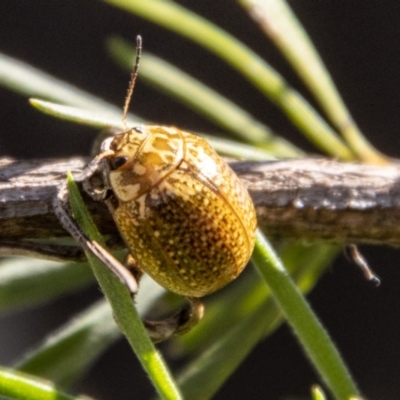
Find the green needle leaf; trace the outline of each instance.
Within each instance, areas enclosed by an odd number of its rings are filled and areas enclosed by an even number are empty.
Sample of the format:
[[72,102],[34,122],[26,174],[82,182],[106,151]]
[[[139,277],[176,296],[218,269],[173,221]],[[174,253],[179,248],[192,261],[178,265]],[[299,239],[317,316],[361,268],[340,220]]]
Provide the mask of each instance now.
[[0,81],[1,85],[27,96],[34,96],[43,98],[65,104],[67,104],[102,113],[111,117],[116,116],[121,117],[121,109],[106,102],[74,86],[60,80],[30,65],[13,58],[0,53]]
[[33,376],[15,371],[10,369],[0,368],[0,396],[6,396],[7,399],[30,400],[91,400],[85,396],[73,397],[59,391],[52,383]]
[[87,263],[64,263],[33,259],[25,258],[13,258],[1,261],[0,266],[0,312],[11,311],[23,308],[32,307],[52,300],[60,296],[82,288],[94,282],[93,275]]
[[280,107],[287,116],[314,144],[329,154],[344,160],[354,160],[354,155],[325,121],[300,94],[291,88],[278,72],[269,65],[263,59],[234,37],[209,21],[171,1],[155,0],[106,0],[106,2],[150,20],[182,35],[194,41],[214,53],[236,69],[262,92],[275,104]]
[[16,368],[21,371],[44,377],[64,387],[66,387],[76,382],[90,367],[107,347],[109,347],[121,334],[113,319],[112,313],[109,304],[104,301],[100,301],[75,317],[63,327],[50,334],[43,344],[33,351],[29,352],[23,359],[16,364]]
[[[130,294],[127,289],[105,265],[92,255],[87,253],[88,259],[93,269],[93,271],[105,295],[110,303],[114,313],[115,319],[121,330],[128,340],[131,346],[160,396],[164,399],[182,399],[177,386],[176,386],[170,373],[160,354],[156,350],[147,333],[138,313],[133,304]],[[75,218],[79,224],[84,230],[90,239],[104,246],[102,238],[98,232],[90,216],[86,210],[78,189],[71,176],[68,177],[68,185],[70,196],[70,203]]]
[[[177,99],[183,104],[200,113],[223,128],[231,132],[240,139],[258,146],[267,150],[278,157],[291,157],[300,156],[302,152],[284,139],[276,135],[266,126],[257,120],[241,108],[229,100],[181,70],[154,55],[145,52],[141,59],[140,76],[151,84]],[[135,49],[125,41],[115,37],[109,41],[110,51],[121,65],[130,70],[134,59]]]
[[256,265],[279,306],[285,315],[289,324],[298,338],[308,356],[321,376],[337,399],[347,399],[358,395],[358,390],[345,364],[326,331],[311,309],[305,299],[298,290],[285,269],[281,261],[276,254],[261,232],[257,232],[257,238],[252,260]]
[[330,75],[312,43],[308,35],[285,0],[238,0],[247,9],[249,14],[280,50],[309,88],[336,128],[359,159],[370,163],[383,164],[388,162],[387,157],[377,151],[367,140],[357,126],[341,97]]

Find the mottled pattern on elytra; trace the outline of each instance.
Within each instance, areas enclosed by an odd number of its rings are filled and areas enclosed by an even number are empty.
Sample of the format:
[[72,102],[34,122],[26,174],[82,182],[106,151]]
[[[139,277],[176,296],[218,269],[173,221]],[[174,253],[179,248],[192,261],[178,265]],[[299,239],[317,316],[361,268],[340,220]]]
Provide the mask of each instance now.
[[[185,161],[197,172],[200,177],[204,177],[216,187],[221,194],[231,206],[244,225],[245,229],[248,234],[250,251],[249,258],[254,245],[254,234],[257,224],[256,216],[253,203],[247,191],[242,182],[228,165],[215,151],[205,139],[186,132],[182,132],[184,138],[186,150],[185,153]],[[211,163],[210,159],[215,164],[215,168],[206,168]]]
[[[254,236],[256,225],[256,217],[250,197],[238,178],[203,139],[187,133],[165,128],[165,134],[177,131],[183,136],[184,150],[179,166],[165,176],[150,190],[134,200],[120,202],[114,213],[114,218],[127,245],[140,267],[165,288],[182,295],[200,297],[215,291],[235,279],[247,263],[254,245]],[[160,135],[160,127],[155,127]],[[153,127],[146,127],[151,132]]]

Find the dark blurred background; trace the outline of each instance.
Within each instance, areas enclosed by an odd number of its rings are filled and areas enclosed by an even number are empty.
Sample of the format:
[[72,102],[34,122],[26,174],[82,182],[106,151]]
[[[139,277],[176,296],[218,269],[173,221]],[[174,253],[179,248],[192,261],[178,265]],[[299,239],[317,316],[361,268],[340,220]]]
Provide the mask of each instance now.
[[[133,42],[136,34],[143,35],[145,49],[168,60],[224,94],[287,138],[310,152],[316,152],[286,120],[262,95],[227,66],[213,56],[189,41],[101,2],[62,0],[56,1],[0,1],[0,51],[23,60],[83,89],[122,107],[129,75],[117,67],[105,50],[105,40],[112,35],[119,35]],[[290,1],[291,5],[309,33],[360,128],[379,150],[393,157],[400,157],[398,123],[400,116],[400,48],[397,41],[400,36],[400,3],[393,1]],[[341,255],[308,298],[333,337],[366,397],[370,399],[398,399],[400,391],[399,288],[400,284],[399,251],[392,248],[362,247],[363,253],[383,282],[378,289],[367,283],[359,271]],[[284,395],[308,396],[310,385],[319,381],[288,328],[284,325],[270,338],[259,345],[220,391],[216,398],[282,399]],[[96,131],[47,117],[32,109],[24,98],[0,87],[0,154],[21,158],[32,158],[88,154]],[[0,318],[0,365],[8,365],[25,350],[39,341],[48,330],[56,327],[99,295],[98,289],[78,294],[37,309]],[[83,378],[77,389],[102,400],[115,399],[150,398],[152,390],[126,343],[121,340],[106,353],[88,375]],[[301,91],[302,86],[283,59],[236,3],[204,0],[180,2],[226,29],[264,57]],[[142,117],[167,125],[172,124],[188,130],[218,132],[218,128],[175,102],[146,86],[140,79],[130,109]]]

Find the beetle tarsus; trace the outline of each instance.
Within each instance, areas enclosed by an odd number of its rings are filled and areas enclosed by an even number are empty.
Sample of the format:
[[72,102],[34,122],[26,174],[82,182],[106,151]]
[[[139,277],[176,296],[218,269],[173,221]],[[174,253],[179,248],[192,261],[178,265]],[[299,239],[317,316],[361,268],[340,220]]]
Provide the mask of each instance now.
[[174,331],[174,336],[182,335],[189,331],[200,321],[203,316],[204,310],[204,306],[202,302],[197,298],[187,298],[190,304],[190,307],[185,308],[178,314],[180,314],[178,322],[178,326],[175,332]]
[[204,307],[201,301],[196,298],[188,298],[189,302],[189,306],[182,309],[169,318],[159,321],[154,321],[142,320],[150,337],[154,343],[162,342],[172,337],[184,334],[192,329],[199,322],[203,315]]

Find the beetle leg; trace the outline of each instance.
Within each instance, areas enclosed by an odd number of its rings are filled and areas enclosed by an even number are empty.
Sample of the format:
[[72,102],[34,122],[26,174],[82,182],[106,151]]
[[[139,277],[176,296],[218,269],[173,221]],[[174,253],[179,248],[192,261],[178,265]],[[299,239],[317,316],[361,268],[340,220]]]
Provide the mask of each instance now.
[[203,315],[204,307],[200,300],[196,298],[187,298],[189,302],[189,307],[184,308],[165,320],[159,321],[154,321],[142,320],[152,341],[156,343],[161,342],[171,337],[178,336],[183,334],[189,331],[199,322]]
[[371,269],[368,264],[366,260],[360,252],[358,248],[355,244],[350,244],[345,247],[345,254],[349,259],[351,261],[359,267],[367,280],[371,281],[376,286],[380,286],[380,280],[377,276]]
[[143,271],[139,266],[136,261],[131,254],[127,254],[125,258],[124,263],[125,268],[127,268],[134,277],[137,282],[139,282],[143,274]]
[[[203,315],[204,307],[198,298],[187,298],[189,302],[189,306],[182,309],[174,314],[170,317],[160,321],[151,321],[144,319],[143,322],[149,335],[154,343],[161,342],[171,337],[181,335],[189,331],[199,322]],[[142,270],[135,260],[129,253],[124,261],[125,267],[132,273],[138,283],[143,274]]]
[[128,289],[133,296],[136,293],[138,289],[137,283],[133,276],[123,265],[101,246],[95,241],[90,240],[75,221],[69,207],[69,197],[67,185],[63,184],[53,202],[54,213],[58,218],[63,227],[71,234],[83,248],[86,251],[88,251],[103,262],[115,275]]
[[189,302],[189,307],[183,309],[177,314],[179,318],[178,319],[178,324],[177,328],[174,333],[174,336],[176,336],[184,334],[191,330],[201,319],[203,316],[204,310],[204,306],[200,299],[196,298],[186,297]]
[[[86,193],[88,193],[91,198],[96,201],[101,201],[105,199],[109,190],[110,186],[108,182],[109,166],[104,157],[109,153],[104,152],[98,156],[87,166],[85,171],[83,175],[79,177],[79,180],[82,181],[82,186]],[[100,174],[101,187],[96,187],[92,182],[91,178],[93,178],[96,174]]]

